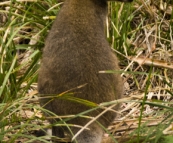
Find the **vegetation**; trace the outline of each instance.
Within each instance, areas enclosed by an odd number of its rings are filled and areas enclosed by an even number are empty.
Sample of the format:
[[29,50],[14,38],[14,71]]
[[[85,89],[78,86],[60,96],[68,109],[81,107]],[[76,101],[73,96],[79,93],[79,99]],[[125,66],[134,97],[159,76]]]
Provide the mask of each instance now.
[[[173,32],[173,0],[135,0],[130,4],[114,2],[109,3],[108,16],[109,18],[107,22],[106,33],[107,38],[112,48],[119,58],[122,75],[125,87],[124,95],[124,99],[120,99],[121,105],[119,118],[112,124],[106,132],[105,139],[110,132],[114,137],[114,142],[133,143],[149,142],[154,143],[171,143],[173,140],[172,133],[172,119],[173,113],[172,109],[173,83]],[[45,110],[38,105],[37,83],[37,79],[42,50],[44,46],[44,42],[47,34],[59,10],[62,3],[57,3],[57,0],[5,0],[0,2],[0,141],[12,143],[15,142],[32,142],[36,141],[49,142],[49,135],[38,137],[34,136],[36,131],[51,126],[45,121],[46,117],[42,115],[41,111]],[[56,125],[64,124],[64,121],[74,117],[68,116],[63,118],[62,122]],[[111,105],[117,103],[115,102],[101,104],[100,106]],[[88,102],[84,104],[90,104],[96,108],[99,108],[94,104]],[[104,71],[113,74],[115,71]],[[84,115],[84,113],[76,116]]]

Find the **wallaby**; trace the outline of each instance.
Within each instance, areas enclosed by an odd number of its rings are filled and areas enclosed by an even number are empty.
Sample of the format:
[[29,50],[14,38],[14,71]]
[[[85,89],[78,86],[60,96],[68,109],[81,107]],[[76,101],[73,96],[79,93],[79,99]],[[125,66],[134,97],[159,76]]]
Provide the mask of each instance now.
[[[90,101],[98,104],[104,102],[106,102],[121,98],[123,89],[122,78],[121,80],[120,74],[113,74],[99,73],[99,71],[108,70],[119,70],[118,61],[115,55],[112,51],[105,37],[104,29],[107,10],[107,0],[65,0],[65,1],[50,31],[46,41],[39,73],[38,84],[38,90],[40,95],[57,95],[67,91],[73,92],[72,96]],[[51,99],[49,98],[41,98],[40,103],[45,108],[60,116],[65,115],[74,115],[92,108],[82,104],[60,98]],[[89,130],[84,130],[75,140],[79,143],[100,143],[104,132],[102,128],[97,122],[94,122],[88,126]],[[116,115],[115,112],[108,111],[97,120],[102,126],[106,127],[113,121]],[[64,132],[68,132],[68,128],[54,126],[52,129],[53,135],[59,137],[64,137]],[[84,118],[79,118],[79,117],[67,122],[68,123],[83,126],[91,120]],[[103,110],[95,110],[95,111],[88,113],[89,116],[95,117]],[[70,128],[74,135],[80,128],[70,127]],[[130,2],[133,0],[118,0],[124,2]],[[55,124],[58,120],[52,120],[49,121]],[[76,88],[82,85],[84,85],[82,88]],[[118,109],[117,105],[115,109]]]

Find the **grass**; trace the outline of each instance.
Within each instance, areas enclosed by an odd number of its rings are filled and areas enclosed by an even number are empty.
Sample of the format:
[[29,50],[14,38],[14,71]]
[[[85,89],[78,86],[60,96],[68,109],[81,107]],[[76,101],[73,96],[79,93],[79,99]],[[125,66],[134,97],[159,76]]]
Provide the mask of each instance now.
[[[136,0],[131,4],[126,4],[111,2],[108,10],[109,16],[106,35],[110,44],[120,60],[119,64],[122,70],[122,75],[125,85],[125,98],[119,101],[122,103],[120,111],[121,115],[110,127],[107,133],[111,133],[118,142],[122,142],[135,143],[133,142],[170,143],[173,141],[172,134],[172,97],[173,93],[172,85],[173,73],[172,75],[173,65],[172,55],[173,45],[173,11],[173,4],[171,0],[164,1]],[[32,142],[35,140],[44,142],[48,142],[47,136],[37,137],[34,136],[34,131],[49,126],[41,112],[43,108],[39,107],[37,92],[37,80],[38,72],[42,50],[44,46],[44,42],[53,21],[60,8],[60,4],[55,0],[50,0],[44,1],[40,0],[30,1],[12,0],[10,1],[4,1],[0,2],[0,141],[12,143],[20,141],[23,142]],[[56,125],[64,124],[64,121],[76,116],[69,117],[62,117],[62,122]],[[84,113],[77,115],[88,118]],[[53,117],[60,118],[50,113]],[[111,105],[112,103],[104,103]],[[93,105],[93,103],[87,103]]]

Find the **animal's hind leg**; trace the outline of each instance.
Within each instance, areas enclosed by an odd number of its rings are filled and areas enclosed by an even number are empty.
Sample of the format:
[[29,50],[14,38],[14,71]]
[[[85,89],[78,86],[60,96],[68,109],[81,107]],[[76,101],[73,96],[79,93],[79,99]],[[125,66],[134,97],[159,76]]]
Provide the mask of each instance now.
[[[91,124],[88,128],[91,130],[85,130],[78,135],[76,139],[77,143],[101,143],[102,138],[103,134],[103,129],[96,123]],[[76,133],[77,131],[72,130]],[[75,143],[75,141],[73,142]]]
[[[64,138],[65,137],[63,128],[54,126],[52,128],[52,135],[58,137],[61,141],[61,138]],[[60,143],[65,143],[63,142],[57,141],[53,141],[53,142]]]

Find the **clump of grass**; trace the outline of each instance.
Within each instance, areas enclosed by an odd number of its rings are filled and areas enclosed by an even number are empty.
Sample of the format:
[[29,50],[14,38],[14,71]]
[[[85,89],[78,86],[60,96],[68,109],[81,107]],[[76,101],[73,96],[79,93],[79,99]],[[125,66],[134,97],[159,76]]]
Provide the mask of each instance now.
[[128,142],[161,142],[163,136],[173,133],[167,131],[169,126],[172,121],[172,73],[173,66],[172,61],[172,34],[173,26],[172,24],[173,20],[172,3],[170,0],[162,1],[140,1],[136,0],[131,6],[120,4],[120,5],[116,3],[114,7],[111,7],[112,9],[119,6],[121,11],[124,7],[124,15],[122,11],[120,19],[116,13],[111,13],[114,21],[114,17],[119,20],[111,24],[113,32],[111,32],[112,39],[115,37],[119,38],[112,44],[115,52],[119,55],[121,60],[120,64],[124,72],[122,75],[124,77],[126,88],[126,94],[134,98],[137,98],[136,101],[144,100],[140,103],[127,103],[121,106],[127,109],[122,109],[123,114],[121,120],[115,123],[119,128],[112,129],[112,132],[119,134],[117,138],[120,138],[120,142],[125,139]]
[[[51,16],[56,14],[59,9],[59,7],[51,9],[53,8],[51,7],[56,5],[56,1],[14,1],[8,1],[0,2],[0,17],[1,22],[0,33],[0,109],[0,140],[6,142],[13,142],[17,141],[24,140],[23,138],[31,139],[36,138],[31,134],[32,130],[37,129],[39,125],[37,123],[40,117],[40,110],[38,104],[38,100],[36,96],[37,92],[37,72],[39,68],[39,63],[40,61],[42,48],[44,47],[44,41],[53,21],[51,18]],[[31,98],[33,102],[27,103]],[[43,137],[38,140],[42,140],[46,141]],[[44,17],[50,18],[45,21]]]

